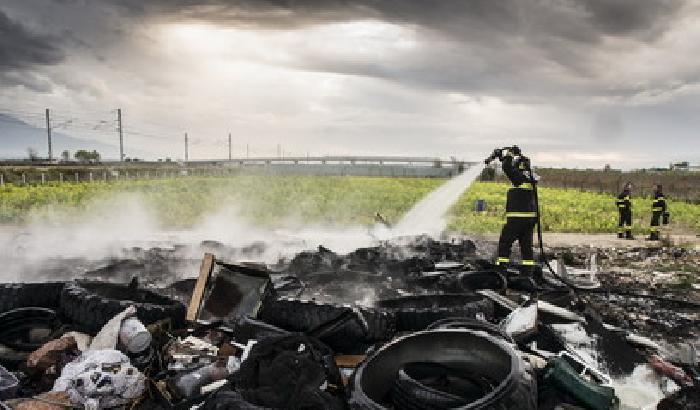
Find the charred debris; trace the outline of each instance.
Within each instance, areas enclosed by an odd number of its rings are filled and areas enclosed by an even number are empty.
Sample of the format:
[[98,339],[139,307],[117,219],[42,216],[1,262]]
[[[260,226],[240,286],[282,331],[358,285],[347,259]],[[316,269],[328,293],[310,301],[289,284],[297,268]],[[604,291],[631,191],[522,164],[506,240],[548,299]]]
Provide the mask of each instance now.
[[[695,251],[662,249],[650,250],[601,251],[552,249],[552,257],[558,257],[557,277],[549,276],[534,292],[518,289],[518,268],[498,269],[485,257],[493,251],[468,239],[436,241],[424,236],[397,239],[342,255],[320,246],[274,264],[229,262],[264,251],[264,243],[236,250],[211,241],[201,245],[207,252],[201,261],[185,260],[177,248],[130,249],[125,259],[111,260],[84,273],[78,281],[0,284],[0,401],[4,407],[20,409],[108,408],[189,409],[626,409],[617,380],[630,375],[640,366],[650,366],[665,397],[644,408],[699,408],[700,367],[697,353],[700,307],[693,291],[666,284],[653,269],[647,275],[621,274],[616,263],[624,257],[638,269],[646,264],[653,267],[699,258]],[[195,278],[180,279],[172,270],[190,269],[197,264],[200,272]],[[586,337],[572,337],[571,329]]]

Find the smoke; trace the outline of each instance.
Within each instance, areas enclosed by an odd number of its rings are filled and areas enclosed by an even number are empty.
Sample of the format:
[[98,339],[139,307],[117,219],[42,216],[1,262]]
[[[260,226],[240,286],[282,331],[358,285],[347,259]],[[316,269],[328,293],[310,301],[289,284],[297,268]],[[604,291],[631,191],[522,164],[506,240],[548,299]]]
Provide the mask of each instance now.
[[[0,227],[0,263],[7,268],[0,277],[3,282],[46,280],[47,270],[51,270],[56,280],[78,277],[105,260],[130,258],[132,249],[171,248],[177,245],[182,258],[200,259],[205,248],[203,242],[222,244],[217,250],[223,252],[220,257],[233,262],[240,258],[250,261],[272,264],[301,252],[322,245],[338,253],[348,253],[358,248],[372,246],[395,237],[426,234],[437,238],[446,227],[445,215],[450,207],[478,176],[482,167],[474,166],[432,192],[409,211],[393,230],[382,226],[339,226],[333,223],[332,211],[325,219],[332,222],[321,224],[303,223],[304,217],[292,213],[274,227],[265,227],[254,223],[248,214],[254,207],[243,198],[236,200],[219,199],[223,205],[211,211],[206,211],[196,224],[186,229],[166,229],[161,226],[162,208],[139,193],[124,193],[109,195],[80,206],[50,206],[37,210],[25,225]],[[255,246],[255,252],[232,252],[231,249]],[[177,212],[177,207],[166,207],[165,212]],[[349,213],[350,209],[340,209],[341,213]],[[173,220],[171,213],[167,219]]]
[[202,257],[204,241],[223,244],[223,251],[260,244],[260,252],[250,252],[242,256],[238,253],[228,253],[216,256],[224,258],[244,258],[248,261],[274,263],[281,258],[289,258],[299,252],[322,245],[341,253],[349,252],[359,247],[374,245],[377,239],[371,228],[356,226],[350,227],[303,225],[299,219],[291,217],[282,225],[290,228],[267,228],[254,224],[235,204],[229,203],[203,216],[200,222],[188,229],[166,229],[161,226],[158,211],[137,193],[109,195],[81,208],[58,206],[47,207],[35,212],[25,225],[0,226],[0,265],[7,267],[0,276],[0,282],[28,282],[49,279],[46,272],[57,270],[55,280],[78,277],[104,260],[129,258],[133,249],[170,248],[177,245],[182,258],[198,259]]

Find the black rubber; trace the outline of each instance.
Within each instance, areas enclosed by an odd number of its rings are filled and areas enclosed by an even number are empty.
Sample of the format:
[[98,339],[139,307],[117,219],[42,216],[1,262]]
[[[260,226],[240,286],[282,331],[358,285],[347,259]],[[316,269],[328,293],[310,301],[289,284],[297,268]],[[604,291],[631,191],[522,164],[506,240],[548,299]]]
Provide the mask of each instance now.
[[357,349],[362,350],[364,345],[387,340],[393,336],[395,327],[393,315],[391,313],[369,308],[346,305],[339,305],[329,304],[308,300],[285,298],[270,298],[265,301],[258,315],[259,319],[265,322],[289,331],[309,333],[316,330],[350,312],[355,312],[356,319],[349,321],[336,332],[320,339],[336,351],[347,353]]
[[463,318],[475,318],[480,314],[487,318],[492,318],[494,314],[493,302],[484,296],[472,293],[462,293],[458,294],[418,295],[377,301],[376,306],[392,313],[396,316],[396,331],[418,331],[423,330],[433,323],[441,319],[458,317]]
[[270,409],[253,404],[244,399],[240,392],[233,390],[226,390],[222,389],[211,395],[203,405],[202,410],[270,410]]
[[18,283],[0,284],[0,313],[23,307],[39,307],[53,309],[58,309],[62,290],[64,286],[64,282],[47,282],[45,283]]
[[165,319],[171,319],[175,328],[184,324],[184,320],[186,309],[182,303],[144,289],[133,289],[125,285],[97,282],[66,283],[61,295],[61,313],[76,329],[89,333],[94,333],[98,331],[113,317],[131,305],[135,306],[137,310],[137,317],[146,325]]
[[507,286],[507,281],[505,277],[496,271],[490,271],[469,271],[460,273],[457,277],[458,279],[458,284],[462,291],[472,291],[482,289],[491,289],[497,291],[503,291]]
[[[415,374],[427,369],[430,372],[436,373],[440,372],[447,373],[447,371],[443,371],[443,366],[432,363],[407,363],[399,369],[398,376],[395,382],[392,394],[392,402],[398,408],[425,409],[446,409],[458,407],[468,404],[468,400],[458,395],[425,385],[422,379],[434,375],[422,375],[425,377],[419,377]],[[436,381],[441,377],[432,377]],[[437,371],[431,369],[437,367]]]
[[[524,362],[513,346],[501,339],[479,331],[463,329],[442,329],[431,331],[417,332],[390,342],[368,357],[358,368],[351,379],[349,403],[351,409],[370,409],[374,410],[397,409],[442,409],[446,408],[465,409],[537,410],[537,380],[531,367]],[[431,387],[424,388],[426,383],[436,385],[424,376],[415,377],[415,372],[407,376],[406,365],[412,363],[426,364],[430,363],[450,368],[449,372],[458,376],[452,389],[441,391]],[[468,391],[475,389],[466,400],[456,393]],[[396,383],[403,368],[405,373],[400,383]],[[471,386],[470,389],[456,388],[460,386]]]
[[[40,347],[45,343],[59,336],[63,333],[63,326],[55,311],[49,308],[29,307],[23,307],[0,313],[0,343],[13,349],[23,352],[32,352]],[[30,336],[35,330],[45,330],[46,335],[39,338]]]
[[426,328],[426,330],[447,329],[467,329],[484,331],[494,336],[500,337],[509,342],[510,343],[516,343],[511,336],[498,326],[492,323],[476,319],[453,317],[439,320],[433,323]]

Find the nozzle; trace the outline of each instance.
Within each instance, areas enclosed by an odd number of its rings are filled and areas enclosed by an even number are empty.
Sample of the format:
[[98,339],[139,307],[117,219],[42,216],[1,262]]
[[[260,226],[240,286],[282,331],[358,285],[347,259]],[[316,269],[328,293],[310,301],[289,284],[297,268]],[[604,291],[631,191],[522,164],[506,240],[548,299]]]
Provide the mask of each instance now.
[[486,161],[484,161],[486,165],[490,164],[491,162],[497,158],[500,159],[501,157],[501,149],[495,149],[491,155],[484,160]]

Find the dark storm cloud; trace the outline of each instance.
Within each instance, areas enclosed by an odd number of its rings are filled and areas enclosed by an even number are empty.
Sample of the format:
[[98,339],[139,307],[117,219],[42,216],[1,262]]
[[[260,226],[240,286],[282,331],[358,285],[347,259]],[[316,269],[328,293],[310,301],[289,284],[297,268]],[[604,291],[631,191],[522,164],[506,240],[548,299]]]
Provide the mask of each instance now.
[[47,36],[42,36],[31,32],[22,25],[12,20],[0,9],[0,72],[6,72],[12,70],[22,69],[38,65],[56,64],[61,61],[64,56],[56,44],[56,40]]
[[[304,27],[322,23],[374,19],[417,29],[427,41],[420,49],[402,56],[402,60],[352,61],[320,54],[313,50],[300,50],[298,61],[290,63],[302,70],[322,71],[382,78],[415,86],[466,92],[482,92],[517,98],[536,98],[553,94],[632,95],[639,90],[614,89],[596,84],[596,77],[607,68],[597,54],[605,37],[623,38],[637,44],[652,42],[668,29],[673,20],[683,8],[684,0],[498,0],[206,0],[202,1],[186,0],[55,0],[51,10],[32,0],[13,5],[27,15],[44,13],[42,24],[56,24],[50,16],[59,15],[65,27],[55,29],[80,53],[99,55],[112,43],[122,41],[130,35],[130,27],[152,21],[199,21],[222,25],[268,29]],[[15,64],[55,63],[60,55],[47,38],[37,37],[3,15],[3,23],[15,32],[15,40],[0,40],[3,49],[12,46]]]
[[639,93],[638,89],[602,85],[596,79],[608,69],[606,61],[611,55],[601,55],[604,38],[616,38],[629,41],[629,47],[652,43],[671,27],[674,19],[682,12],[685,0],[527,0],[284,0],[197,1],[185,0],[165,0],[147,1],[128,0],[107,2],[132,17],[147,17],[169,21],[190,20],[225,25],[268,29],[304,27],[322,23],[373,19],[418,29],[429,43],[413,54],[408,53],[399,61],[352,61],[319,54],[312,50],[300,50],[298,62],[292,64],[303,69],[382,78],[416,86],[461,92],[488,93],[510,98],[538,98],[556,95],[593,95],[629,97]]
[[128,0],[109,2],[133,15],[167,15],[211,21],[235,23],[255,23],[261,26],[291,25],[295,26],[322,22],[366,18],[375,18],[396,23],[416,24],[448,33],[459,34],[484,30],[483,39],[488,40],[488,33],[515,34],[531,31],[577,41],[596,41],[603,35],[629,35],[642,38],[649,34],[656,34],[667,26],[670,20],[682,7],[684,0],[498,0],[284,0],[239,0],[235,1],[219,0],[198,1],[188,0]]
[[0,85],[21,85],[35,91],[48,91],[51,87],[51,83],[34,72],[35,67],[56,64],[62,61],[64,56],[57,44],[57,39],[33,33],[21,24],[10,19],[8,15],[0,9]]

